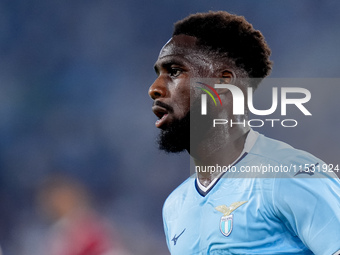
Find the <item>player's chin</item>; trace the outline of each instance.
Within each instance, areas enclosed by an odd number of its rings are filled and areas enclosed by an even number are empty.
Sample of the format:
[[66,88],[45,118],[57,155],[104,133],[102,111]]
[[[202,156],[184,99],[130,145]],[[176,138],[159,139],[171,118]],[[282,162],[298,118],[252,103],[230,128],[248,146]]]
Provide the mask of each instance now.
[[183,139],[179,138],[177,134],[170,129],[168,130],[162,130],[160,134],[159,133],[158,141],[159,149],[166,152],[171,153],[179,153],[185,151],[187,148],[185,141],[185,139]]

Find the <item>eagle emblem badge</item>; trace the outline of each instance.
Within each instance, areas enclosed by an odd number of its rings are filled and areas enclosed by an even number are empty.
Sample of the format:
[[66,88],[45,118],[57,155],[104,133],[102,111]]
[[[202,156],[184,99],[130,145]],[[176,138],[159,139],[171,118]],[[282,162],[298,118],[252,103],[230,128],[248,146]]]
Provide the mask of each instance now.
[[223,235],[227,237],[228,236],[229,236],[232,231],[233,227],[233,214],[230,214],[239,207],[249,201],[239,201],[241,202],[236,202],[232,203],[229,207],[225,205],[222,205],[215,207],[216,210],[224,214],[221,216],[220,223],[220,230]]

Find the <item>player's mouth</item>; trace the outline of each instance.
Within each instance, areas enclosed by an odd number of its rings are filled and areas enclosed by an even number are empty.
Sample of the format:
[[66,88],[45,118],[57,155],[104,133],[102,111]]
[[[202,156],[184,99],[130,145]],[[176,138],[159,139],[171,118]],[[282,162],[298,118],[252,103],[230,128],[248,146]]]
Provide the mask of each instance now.
[[152,107],[152,110],[154,113],[159,119],[155,122],[155,126],[158,128],[164,127],[165,125],[168,121],[169,112],[164,108],[156,105]]
[[164,103],[160,101],[156,100],[154,103],[152,107],[152,110],[154,113],[159,119],[156,121],[155,125],[158,129],[159,128],[165,129],[170,122],[170,118],[172,112],[173,114],[173,108],[167,104]]

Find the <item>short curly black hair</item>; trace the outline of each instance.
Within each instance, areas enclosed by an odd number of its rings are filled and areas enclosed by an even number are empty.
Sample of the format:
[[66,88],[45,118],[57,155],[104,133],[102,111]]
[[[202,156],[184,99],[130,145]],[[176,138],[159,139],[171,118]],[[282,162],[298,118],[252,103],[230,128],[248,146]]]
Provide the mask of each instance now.
[[225,55],[229,58],[234,61],[236,66],[245,70],[250,78],[263,78],[270,74],[272,63],[269,59],[271,51],[260,31],[254,29],[252,25],[246,21],[243,16],[234,15],[224,11],[219,11],[215,12],[211,11],[210,12],[193,14],[175,23],[174,28],[173,36],[183,34],[196,37],[198,46],[203,46],[219,54]]

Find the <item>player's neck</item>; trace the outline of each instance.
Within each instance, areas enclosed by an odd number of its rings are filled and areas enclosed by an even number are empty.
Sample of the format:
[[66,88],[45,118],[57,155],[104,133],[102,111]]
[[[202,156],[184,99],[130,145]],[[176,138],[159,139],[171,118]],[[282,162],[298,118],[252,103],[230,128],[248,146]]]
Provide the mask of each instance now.
[[209,170],[211,166],[217,167],[217,165],[222,167],[225,166],[227,167],[233,163],[239,157],[243,150],[245,142],[249,130],[245,129],[243,130],[238,130],[231,135],[221,138],[218,143],[209,144],[208,141],[204,142],[202,140],[201,147],[196,152],[194,156],[192,155],[196,166],[200,166],[199,170],[200,168],[205,170],[201,172],[197,172],[198,179],[203,186],[208,186],[213,180],[221,175],[221,172],[217,171],[213,171],[213,172]]

